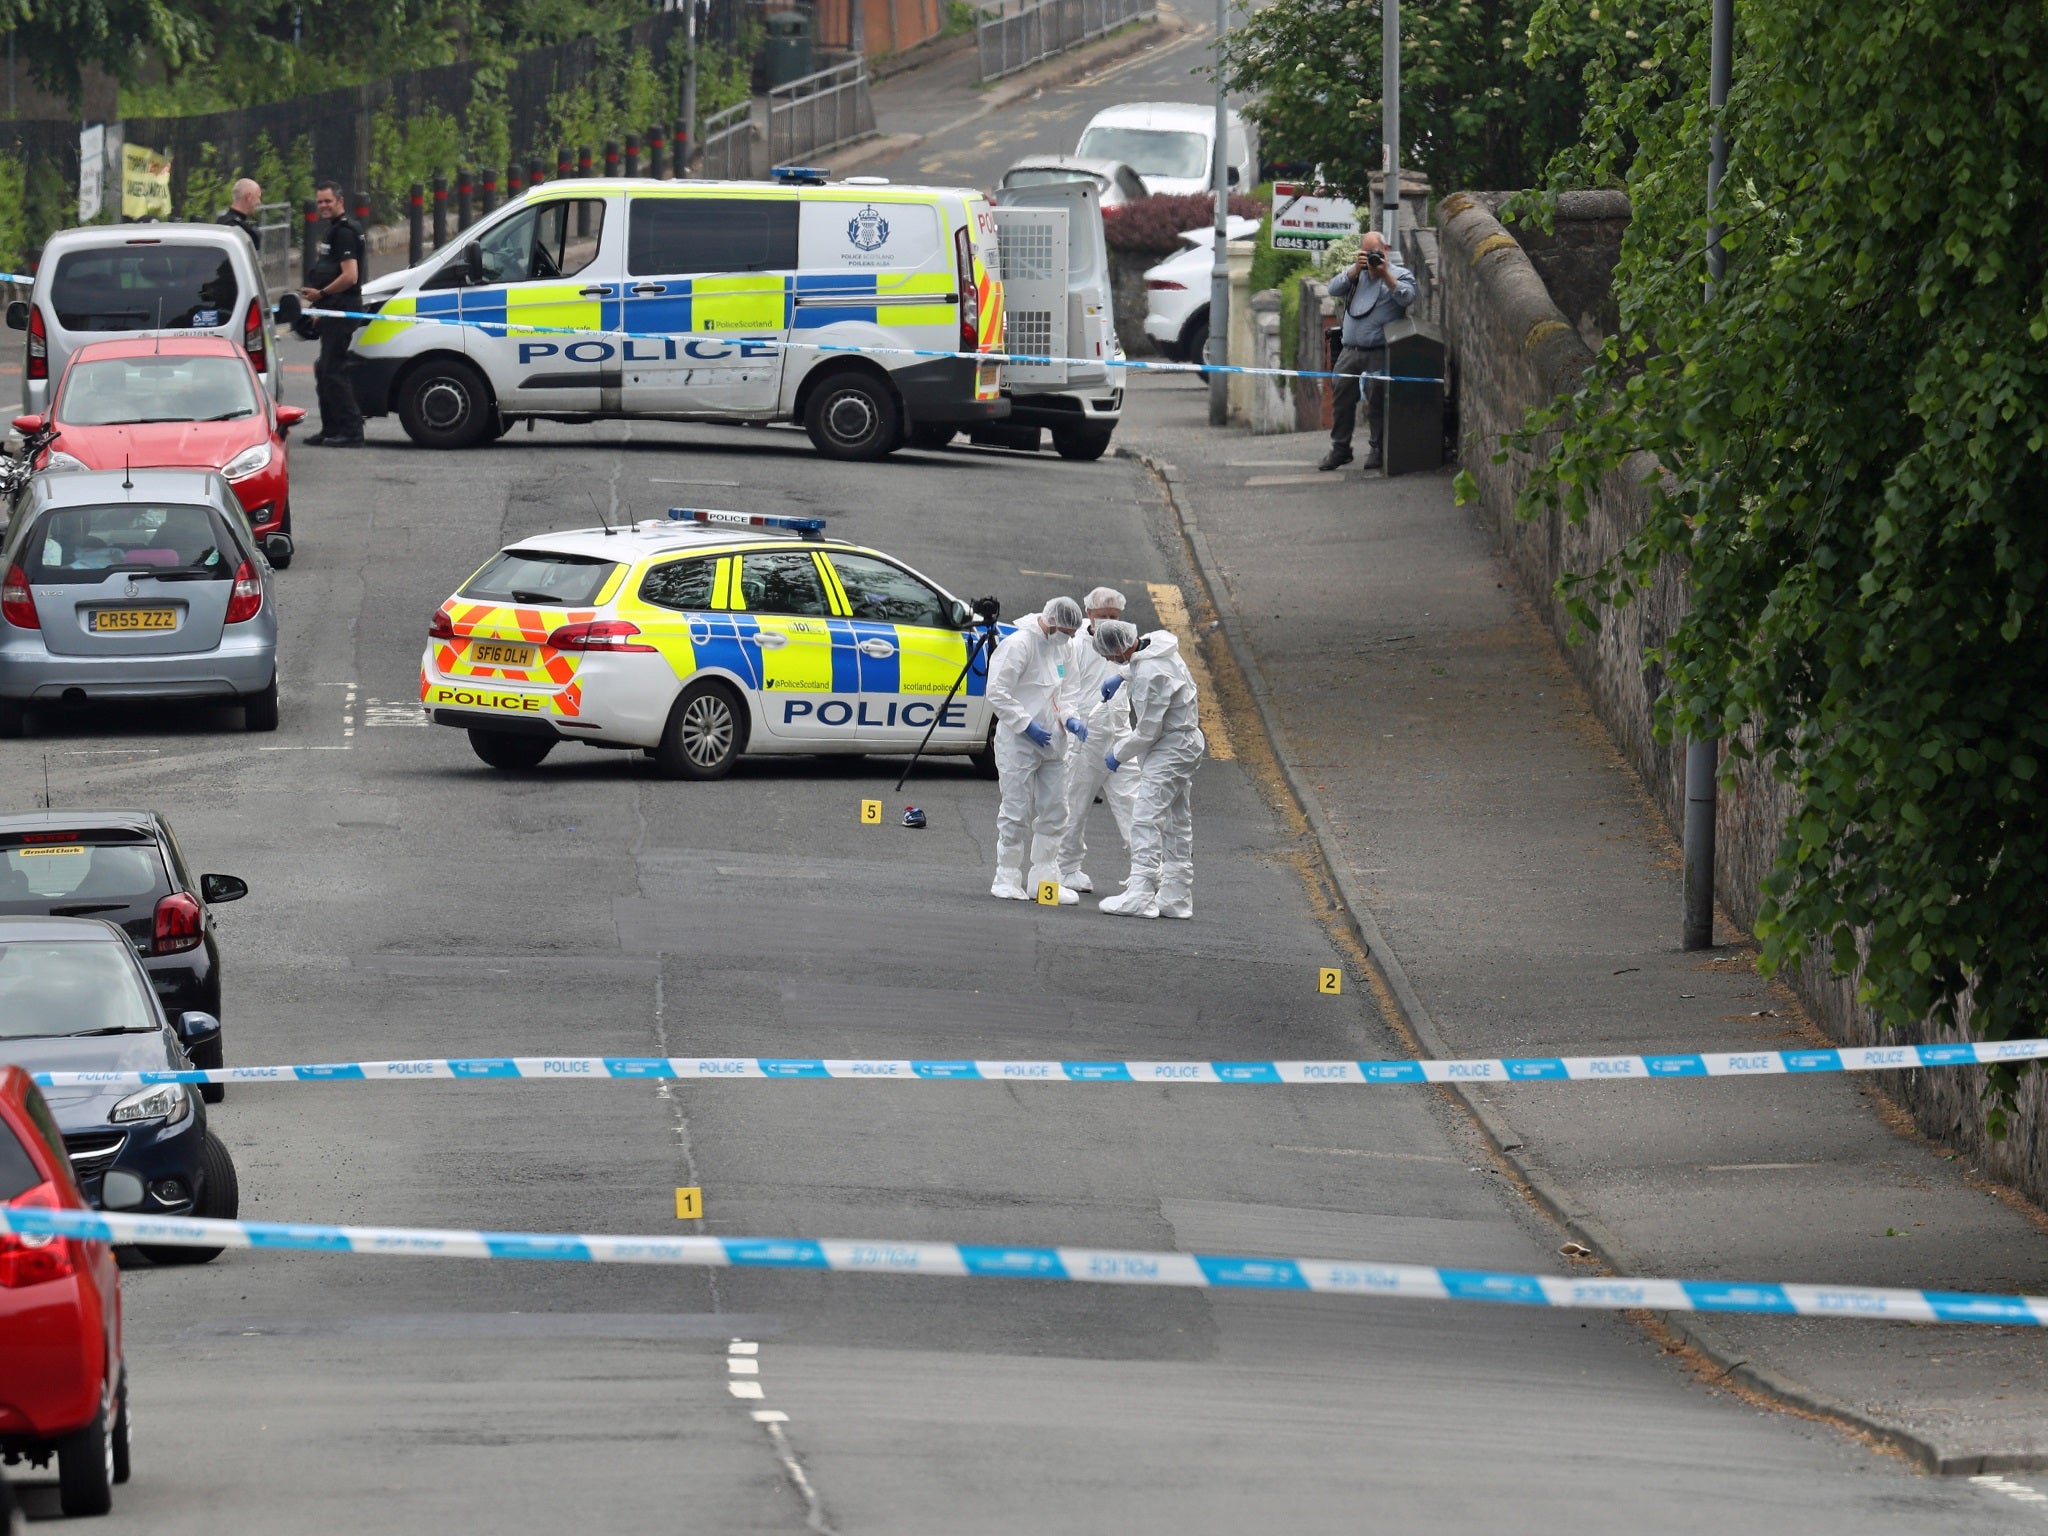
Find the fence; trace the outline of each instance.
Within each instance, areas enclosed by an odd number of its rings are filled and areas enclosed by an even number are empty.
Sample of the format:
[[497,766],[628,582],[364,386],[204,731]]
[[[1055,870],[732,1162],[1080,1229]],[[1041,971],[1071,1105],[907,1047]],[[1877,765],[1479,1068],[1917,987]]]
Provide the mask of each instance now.
[[1064,51],[1135,21],[1152,19],[1156,13],[1155,0],[992,0],[984,7],[976,29],[980,77],[984,82],[1010,75],[1044,58]]
[[746,179],[753,175],[752,155],[753,141],[752,102],[748,101],[704,119],[700,139],[700,176],[713,179]]
[[791,164],[875,131],[875,120],[865,62],[857,60],[798,79],[769,91],[769,149],[771,165]]

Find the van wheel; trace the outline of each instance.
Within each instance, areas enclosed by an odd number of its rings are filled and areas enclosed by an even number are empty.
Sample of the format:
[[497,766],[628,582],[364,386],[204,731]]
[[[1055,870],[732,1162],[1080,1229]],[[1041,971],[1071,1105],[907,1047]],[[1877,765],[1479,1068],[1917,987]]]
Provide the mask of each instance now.
[[460,358],[434,358],[410,374],[399,396],[398,411],[403,429],[418,446],[439,449],[465,448],[492,435],[496,411],[483,376],[470,364]]
[[1052,433],[1053,445],[1058,455],[1063,459],[1074,461],[1089,462],[1100,459],[1108,449],[1111,439],[1111,433],[1093,432],[1079,429],[1057,428]]
[[471,746],[477,757],[490,766],[502,770],[521,771],[536,768],[549,754],[555,744],[555,738],[476,729],[472,728],[467,732]]
[[950,445],[957,435],[957,427],[944,424],[927,424],[911,428],[906,439],[908,447],[924,450],[940,450]]
[[[238,1178],[231,1157],[223,1143],[209,1131],[205,1135],[200,1154],[198,1171],[198,1196],[192,1213],[197,1217],[232,1221],[238,1214],[239,1198]],[[221,1247],[160,1246],[137,1244],[137,1251],[156,1264],[167,1266],[199,1265],[209,1262],[225,1250]]]
[[0,739],[14,739],[24,736],[27,711],[24,706],[14,700],[0,699]]
[[672,710],[662,740],[654,755],[659,770],[665,777],[701,781],[717,780],[728,775],[747,744],[747,717],[744,707],[730,689],[708,680],[686,690]]
[[805,427],[814,445],[823,456],[839,460],[876,461],[893,450],[899,440],[900,412],[889,385],[866,373],[849,371],[832,374],[817,385],[810,396],[805,413]]
[[99,1410],[89,1424],[57,1442],[61,1513],[66,1517],[97,1516],[111,1511],[115,1467],[112,1438],[104,1410]]

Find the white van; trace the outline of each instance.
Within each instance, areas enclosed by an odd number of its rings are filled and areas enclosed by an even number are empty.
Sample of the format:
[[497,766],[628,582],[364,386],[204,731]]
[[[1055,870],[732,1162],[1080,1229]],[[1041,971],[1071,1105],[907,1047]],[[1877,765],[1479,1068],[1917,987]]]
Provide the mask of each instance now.
[[[1097,113],[1082,132],[1075,154],[1079,158],[1122,161],[1137,172],[1152,195],[1198,194],[1213,191],[1214,106],[1155,102],[1117,105]],[[1227,114],[1227,178],[1230,186],[1248,191],[1259,179],[1257,130],[1233,108]]]
[[218,335],[243,345],[274,400],[279,394],[279,373],[269,342],[270,302],[254,247],[239,230],[218,224],[152,223],[76,227],[56,233],[44,249],[30,297],[7,305],[6,325],[27,335],[22,394],[24,414],[47,414],[51,391],[73,352],[87,343],[138,332]]
[[[971,426],[1007,415],[998,364],[965,358],[849,353],[776,345],[789,342],[969,353],[996,352],[1002,335],[1003,297],[995,259],[996,221],[976,190],[896,186],[874,177],[833,184],[807,171],[770,183],[604,178],[548,182],[492,215],[426,262],[367,284],[364,304],[378,315],[353,341],[355,393],[366,415],[396,414],[415,443],[449,449],[491,440],[522,418],[577,422],[611,418],[803,423],[821,454],[869,460],[892,452],[922,428]],[[411,315],[457,324],[407,323]]]
[[1005,352],[1060,359],[1049,363],[1005,363],[1003,392],[1012,404],[1008,420],[975,431],[976,440],[1036,450],[1041,429],[1049,431],[1055,451],[1068,460],[1095,460],[1106,452],[1120,417],[1125,377],[1125,355],[1115,329],[1111,284],[1098,188],[1093,181],[1068,181],[997,190],[995,197],[1006,314]]

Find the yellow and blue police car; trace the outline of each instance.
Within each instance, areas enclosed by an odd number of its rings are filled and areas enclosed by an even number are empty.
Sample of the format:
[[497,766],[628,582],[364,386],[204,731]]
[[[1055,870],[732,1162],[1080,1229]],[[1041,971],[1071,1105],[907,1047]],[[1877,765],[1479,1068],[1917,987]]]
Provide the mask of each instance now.
[[465,729],[477,756],[496,768],[531,769],[561,741],[646,752],[667,776],[711,780],[727,774],[740,754],[911,753],[970,755],[985,774],[993,771],[992,716],[985,698],[987,654],[1002,633],[988,599],[972,606],[889,554],[824,537],[825,520],[676,508],[664,519],[538,535],[502,548],[434,613],[421,663],[420,697],[433,723]]

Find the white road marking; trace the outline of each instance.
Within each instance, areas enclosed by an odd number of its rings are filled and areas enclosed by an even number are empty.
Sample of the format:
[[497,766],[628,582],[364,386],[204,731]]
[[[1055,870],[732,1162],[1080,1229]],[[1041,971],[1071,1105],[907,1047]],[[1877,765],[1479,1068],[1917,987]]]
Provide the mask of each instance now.
[[1703,1165],[1703,1171],[1768,1171],[1801,1169],[1822,1166],[1817,1162],[1764,1162],[1715,1165]]
[[426,727],[429,723],[424,706],[408,703],[391,703],[372,698],[366,701],[363,724],[367,727]]
[[758,1355],[760,1347],[757,1342],[734,1339],[729,1346],[729,1355]]
[[751,1415],[754,1422],[764,1424],[779,1424],[788,1422],[788,1415],[780,1410],[761,1409],[753,1411]]
[[1322,473],[1307,473],[1254,476],[1243,482],[1246,488],[1304,485],[1328,483],[1332,477]]
[[737,1380],[729,1380],[728,1385],[729,1391],[735,1398],[757,1400],[764,1398],[764,1389],[759,1381]]
[[2008,1481],[2003,1474],[1984,1474],[1970,1477],[1969,1481],[1973,1484],[2004,1495],[2016,1502],[2027,1504],[2048,1504],[2048,1496],[2025,1484]]
[[1452,1157],[1426,1154],[1333,1147],[1321,1147],[1275,1144],[1272,1149],[1276,1151],[1304,1154],[1434,1163],[1453,1163],[1461,1160]]
[[728,1358],[729,1374],[737,1376],[757,1376],[760,1370],[760,1363],[757,1358],[738,1356]]

